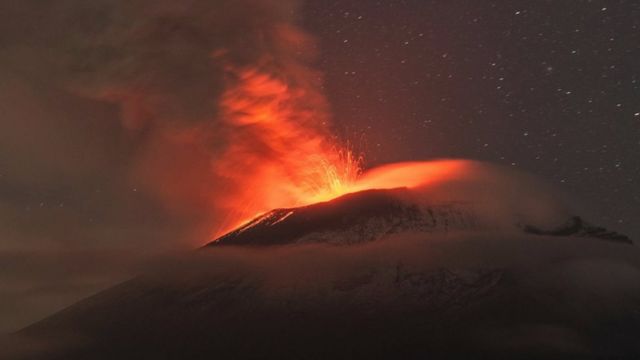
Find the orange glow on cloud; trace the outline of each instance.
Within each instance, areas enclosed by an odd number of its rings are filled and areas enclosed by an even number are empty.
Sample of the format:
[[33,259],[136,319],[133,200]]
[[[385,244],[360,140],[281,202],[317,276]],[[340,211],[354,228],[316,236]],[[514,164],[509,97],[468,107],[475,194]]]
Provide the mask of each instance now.
[[[230,128],[226,150],[218,160],[213,163],[214,171],[224,176],[233,183],[243,187],[243,191],[235,191],[239,195],[227,199],[223,207],[227,209],[226,217],[212,236],[217,237],[268,211],[278,208],[296,207],[330,200],[345,194],[364,190],[423,186],[452,178],[468,165],[465,161],[446,161],[402,163],[383,166],[361,173],[361,160],[348,149],[338,145],[325,126],[324,97],[310,90],[314,87],[288,82],[269,72],[263,71],[256,67],[239,69],[228,68],[232,80],[221,100],[221,116]],[[226,198],[217,194],[213,200],[219,203]]]
[[[293,207],[331,199],[348,192],[360,172],[360,160],[348,150],[338,145],[329,134],[322,96],[310,90],[312,86],[287,81],[257,68],[228,69],[233,81],[221,98],[221,115],[229,129],[227,148],[219,160],[213,163],[214,171],[246,189],[236,198],[231,199],[224,206],[229,209],[228,217],[216,235],[222,233],[259,214],[276,208]],[[220,201],[220,197],[216,197],[215,201]]]
[[[291,208],[330,200],[345,194],[363,190],[421,186],[449,178],[464,166],[464,162],[444,161],[425,163],[403,163],[383,166],[361,173],[361,159],[331,136],[328,106],[321,92],[320,76],[297,61],[275,62],[266,55],[262,60],[247,66],[225,65],[227,84],[219,102],[224,144],[220,144],[221,152],[211,163],[211,171],[224,180],[227,188],[212,190],[211,207],[222,210],[222,218],[216,219],[217,228],[212,230],[214,238],[227,232],[265,212],[278,208]],[[214,54],[214,58],[225,63],[225,53]],[[297,34],[290,28],[279,35]]]
[[437,160],[439,161],[421,162],[409,162],[390,164],[371,169],[363,174],[348,190],[350,192],[360,191],[368,189],[386,189],[402,187],[413,188],[431,185],[456,178],[466,169],[470,166],[471,162],[462,160]]

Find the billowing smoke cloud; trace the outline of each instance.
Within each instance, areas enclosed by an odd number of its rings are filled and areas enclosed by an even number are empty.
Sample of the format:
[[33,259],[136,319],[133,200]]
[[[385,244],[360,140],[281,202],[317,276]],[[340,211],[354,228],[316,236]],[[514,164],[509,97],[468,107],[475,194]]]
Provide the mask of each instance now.
[[385,165],[365,171],[349,188],[351,192],[369,189],[386,189],[404,187],[411,189],[410,201],[426,204],[452,203],[473,204],[475,214],[486,223],[504,229],[511,228],[518,225],[532,225],[549,229],[559,226],[570,217],[575,210],[560,195],[555,189],[534,176],[504,167],[471,160],[433,160],[425,162],[410,162]]
[[[26,2],[8,6],[4,14],[9,33],[20,36],[6,36],[8,44],[7,59],[15,73],[27,74],[35,82],[46,82],[69,97],[89,100],[118,112],[109,115],[122,123],[121,143],[103,144],[122,152],[122,142],[130,146],[126,164],[118,170],[128,175],[144,190],[161,195],[165,205],[191,216],[206,218],[212,225],[232,210],[243,218],[279,205],[298,202],[302,195],[316,195],[331,179],[322,178],[328,172],[336,173],[335,164],[341,162],[341,155],[329,133],[329,119],[324,97],[320,94],[321,76],[308,66],[316,50],[312,40],[295,25],[296,1],[215,1],[193,0],[177,3],[172,1],[96,2],[67,1],[57,2]],[[269,189],[269,198],[260,197],[263,189]],[[70,167],[87,167],[83,162]],[[246,209],[238,209],[237,203],[243,203]]]
[[[26,1],[0,3],[0,109],[0,221],[2,230],[0,248],[4,256],[38,264],[25,273],[9,265],[3,283],[18,281],[25,285],[3,287],[5,303],[0,309],[0,330],[17,328],[31,317],[27,314],[14,321],[16,313],[41,314],[116,280],[136,268],[137,259],[168,248],[196,246],[241,220],[267,208],[299,203],[302,199],[321,195],[326,188],[338,187],[349,171],[336,166],[346,160],[330,135],[327,106],[320,92],[322,77],[311,68],[316,49],[312,39],[296,26],[298,2],[258,0],[122,1]],[[81,266],[59,277],[64,286],[47,288],[33,284],[54,282],[46,268],[79,262],[105,252],[120,254],[118,265],[106,259],[101,268]],[[99,286],[78,274],[87,271],[102,279]],[[41,299],[53,296],[60,301],[48,302]]]

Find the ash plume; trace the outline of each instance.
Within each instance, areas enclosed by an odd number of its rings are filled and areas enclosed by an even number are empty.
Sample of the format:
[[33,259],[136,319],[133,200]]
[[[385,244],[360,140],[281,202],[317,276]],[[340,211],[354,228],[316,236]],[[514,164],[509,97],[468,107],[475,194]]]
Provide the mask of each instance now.
[[[111,114],[122,124],[121,135],[131,147],[126,172],[146,190],[160,196],[168,208],[192,216],[206,216],[209,223],[219,222],[222,214],[236,213],[241,219],[278,205],[271,199],[253,199],[249,209],[234,209],[260,186],[272,188],[273,196],[295,201],[304,193],[318,192],[323,185],[313,183],[326,166],[332,167],[341,161],[335,142],[331,135],[326,101],[320,91],[322,77],[309,66],[316,51],[313,40],[296,25],[297,2],[252,0],[234,1],[215,1],[193,0],[184,2],[162,1],[144,1],[124,2],[102,1],[24,2],[6,5],[5,18],[9,30],[25,32],[19,42],[7,35],[9,62],[24,74],[32,71],[32,62],[38,59],[38,72],[32,78],[51,78],[55,86],[75,96],[115,107],[120,114]],[[34,14],[43,22],[27,24],[14,20],[21,14]],[[249,180],[246,173],[252,173],[261,179],[261,184]]]
[[[41,266],[23,278],[1,280],[25,285],[6,287],[5,306],[0,309],[0,316],[8,320],[0,329],[16,329],[35,315],[15,316],[14,308],[30,308],[19,313],[41,315],[123,278],[122,273],[134,272],[140,259],[158,251],[195,246],[244,219],[285,201],[291,204],[322,192],[322,188],[349,172],[335,167],[345,159],[330,132],[328,106],[320,91],[322,78],[311,66],[317,50],[312,38],[297,26],[298,1],[239,0],[134,1],[27,0],[0,4],[0,86],[0,102],[4,120],[0,124],[0,220],[4,224],[0,252],[39,265],[42,261],[85,264],[87,256],[97,256],[105,250],[126,262],[115,271],[108,266],[92,269],[101,286],[72,273],[53,281]],[[40,287],[42,281],[65,284],[58,287]],[[273,119],[252,120],[270,111]],[[55,295],[55,306],[40,300]],[[319,174],[333,174],[322,180]]]

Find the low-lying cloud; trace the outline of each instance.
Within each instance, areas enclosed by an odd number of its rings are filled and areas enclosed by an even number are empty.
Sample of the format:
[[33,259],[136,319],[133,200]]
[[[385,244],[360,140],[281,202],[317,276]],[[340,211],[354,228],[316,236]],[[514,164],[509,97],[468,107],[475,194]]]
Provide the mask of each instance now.
[[[458,344],[460,348],[446,351],[472,349],[507,354],[513,352],[517,354],[548,351],[583,356],[617,353],[612,344],[620,344],[620,355],[632,350],[633,343],[622,337],[600,333],[622,319],[636,327],[640,326],[634,318],[640,295],[640,254],[634,246],[587,238],[570,238],[507,234],[501,232],[480,234],[455,232],[447,234],[399,234],[380,241],[354,246],[301,245],[261,248],[217,247],[186,254],[182,257],[160,261],[146,269],[146,274],[127,287],[116,289],[83,305],[82,317],[59,317],[55,329],[62,332],[61,338],[34,329],[29,334],[40,334],[46,337],[21,337],[28,344],[38,344],[53,352],[58,347],[92,346],[96,342],[104,345],[103,330],[112,335],[117,329],[91,321],[107,317],[112,318],[128,314],[125,322],[135,329],[138,315],[147,323],[162,324],[165,319],[183,319],[167,328],[202,329],[205,325],[207,342],[228,332],[232,338],[240,336],[249,352],[252,344],[262,341],[272,344],[271,334],[253,333],[251,319],[269,318],[273,314],[291,314],[292,318],[282,317],[283,323],[322,316],[322,323],[304,323],[311,328],[328,326],[319,331],[337,331],[330,327],[353,315],[353,319],[378,319],[379,330],[363,328],[359,330],[386,337],[397,330],[400,338],[421,339],[422,335],[397,326],[393,319],[404,319],[401,324],[440,319],[456,326],[453,339],[441,334],[426,335],[424,346],[433,348],[435,339]],[[363,340],[355,336],[349,346],[357,349],[361,340],[372,346],[366,335]],[[304,333],[309,329],[295,328],[289,336]],[[190,323],[195,319],[212,325]],[[170,300],[176,293],[179,297],[175,304]],[[332,318],[336,310],[344,311]],[[218,302],[225,307],[216,308]]]

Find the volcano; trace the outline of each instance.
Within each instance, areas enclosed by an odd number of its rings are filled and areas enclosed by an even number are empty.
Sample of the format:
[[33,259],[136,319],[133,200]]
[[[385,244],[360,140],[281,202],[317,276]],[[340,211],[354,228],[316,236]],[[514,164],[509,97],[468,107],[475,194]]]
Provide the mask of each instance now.
[[[208,247],[231,245],[254,246],[319,243],[350,245],[383,239],[390,235],[408,232],[443,233],[466,231],[495,230],[498,225],[486,221],[478,204],[467,202],[430,203],[424,204],[411,198],[416,194],[406,188],[385,190],[368,190],[346,195],[330,201],[297,208],[276,209],[258,217],[237,229],[209,243]],[[540,235],[587,237],[632,244],[631,240],[626,236],[585,222],[577,215],[564,220],[563,224],[553,229],[542,229],[529,224],[512,224],[514,228],[520,228],[524,233]]]
[[165,263],[129,281],[103,291],[25,329],[12,336],[9,357],[20,359],[135,359],[287,358],[298,359],[517,357],[522,358],[590,358],[640,355],[640,254],[628,237],[590,225],[575,215],[555,220],[556,225],[546,228],[520,215],[498,222],[482,203],[426,200],[410,188],[362,190],[327,202],[270,211],[182,258]]

